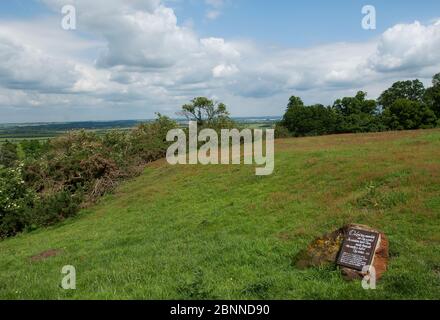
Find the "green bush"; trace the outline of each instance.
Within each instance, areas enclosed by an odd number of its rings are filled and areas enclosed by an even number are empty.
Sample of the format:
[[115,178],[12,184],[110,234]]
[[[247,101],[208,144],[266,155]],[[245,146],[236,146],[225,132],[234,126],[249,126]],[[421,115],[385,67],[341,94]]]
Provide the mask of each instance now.
[[[153,122],[142,124],[130,131],[111,131],[100,137],[95,132],[77,131],[71,132],[53,139],[43,144],[27,141],[21,142],[20,147],[25,159],[24,163],[15,169],[0,167],[0,237],[6,237],[14,235],[19,232],[53,224],[75,215],[81,206],[94,201],[104,194],[113,190],[120,180],[134,175],[139,172],[138,168],[146,163],[156,160],[165,156],[169,144],[166,140],[167,132],[171,129],[178,128],[177,123],[166,117],[160,116]],[[5,150],[17,151],[17,146],[13,144],[6,144]],[[8,157],[8,165],[14,166],[17,162],[16,157]]]
[[0,238],[4,238],[12,236],[22,231],[50,225],[74,215],[75,215],[82,201],[82,194],[78,191],[75,195],[68,191],[63,190],[52,194],[38,194],[26,185],[23,179],[23,168],[22,165],[14,169],[6,168],[0,168]]
[[112,154],[111,149],[106,147],[98,136],[94,133],[82,131],[77,131],[61,136],[50,141],[47,152],[39,160],[31,160],[26,163],[25,170],[25,177],[27,182],[34,187],[36,191],[48,194],[56,193],[63,190],[67,190],[73,194],[78,190],[85,190],[93,193],[96,181],[102,179],[118,179],[120,172],[115,160],[111,158]]
[[51,225],[70,217],[74,216],[78,211],[83,200],[82,193],[72,194],[68,191],[63,190],[48,196],[38,199],[30,210],[27,223],[27,228],[32,229],[38,227]]
[[275,137],[276,139],[287,138],[291,136],[291,134],[288,129],[284,126],[282,124],[278,123],[275,127]]
[[137,158],[142,162],[149,162],[157,160],[165,156],[170,143],[166,141],[166,136],[169,130],[178,128],[177,123],[169,118],[158,114],[158,118],[154,122],[142,124],[132,131],[130,135],[130,147],[129,152],[132,157]]
[[23,153],[23,157],[26,159],[36,159],[40,157],[44,153],[47,148],[47,143],[45,142],[41,143],[37,140],[24,140],[19,143],[19,145]]
[[29,219],[29,208],[32,207],[37,195],[25,185],[22,175],[22,165],[20,165],[14,169],[0,167],[0,238],[11,236],[23,230],[27,226]]
[[16,162],[18,159],[18,150],[16,144],[12,143],[13,142],[6,141],[4,144],[0,145],[0,165],[2,165],[6,167],[13,167]]

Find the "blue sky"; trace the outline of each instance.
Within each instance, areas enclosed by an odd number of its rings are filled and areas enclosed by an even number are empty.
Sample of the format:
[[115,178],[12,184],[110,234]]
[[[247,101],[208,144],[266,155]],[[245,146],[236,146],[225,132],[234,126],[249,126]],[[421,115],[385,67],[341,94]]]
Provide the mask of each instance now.
[[[198,94],[226,102],[234,116],[281,115],[290,95],[299,95],[308,103],[331,104],[337,97],[355,94],[357,90],[366,90],[373,99],[397,79],[419,78],[428,85],[432,75],[440,70],[440,0],[411,1],[407,0],[338,0],[334,1],[316,0],[162,0],[12,0],[0,2],[0,122],[98,120],[148,118],[159,112],[173,116],[182,104]],[[76,7],[77,30],[62,30],[60,8],[67,3]],[[366,4],[375,6],[377,14],[377,30],[361,29],[362,8]]]
[[[410,23],[416,20],[427,22],[440,16],[440,1],[434,0],[336,0],[332,1],[324,0],[233,0],[225,1],[221,9],[221,15],[214,20],[206,19],[206,11],[208,6],[204,0],[167,0],[166,4],[174,8],[180,24],[191,21],[200,36],[211,36],[231,38],[249,38],[273,45],[298,46],[307,46],[331,42],[344,41],[359,41],[366,40],[375,35],[379,35],[388,28],[399,23]],[[13,0],[0,2],[0,18],[13,19],[18,18],[25,19],[54,14],[52,10],[38,0]],[[359,27],[362,15],[360,8],[367,4],[375,6],[378,13],[377,30],[367,32]]]
[[[206,6],[202,0],[184,1],[175,5],[177,14],[181,14],[182,21],[193,19],[197,30],[203,36],[217,36],[229,38],[252,38],[270,44],[292,46],[306,46],[339,41],[359,41],[366,40],[375,35],[379,35],[388,28],[398,23],[409,23],[415,20],[428,21],[440,15],[440,1],[432,0],[335,0],[331,1],[325,0],[234,0],[226,1],[221,15],[214,21],[205,18]],[[378,15],[377,30],[367,32],[360,28],[361,15],[361,8],[365,5],[375,5]]]

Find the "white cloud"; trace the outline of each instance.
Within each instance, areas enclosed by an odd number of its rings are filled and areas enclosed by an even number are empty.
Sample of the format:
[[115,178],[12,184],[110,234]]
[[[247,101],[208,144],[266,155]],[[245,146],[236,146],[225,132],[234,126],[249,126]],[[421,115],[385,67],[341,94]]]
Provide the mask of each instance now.
[[221,64],[215,67],[214,67],[212,71],[214,78],[218,78],[227,77],[231,76],[239,72],[239,70],[236,65],[229,65]]
[[[369,90],[372,97],[376,96],[394,80],[409,77],[428,77],[440,70],[440,22],[435,21],[425,25],[418,22],[397,25],[389,29],[380,37],[364,43],[336,43],[308,48],[265,48],[251,42],[237,42],[215,37],[201,38],[190,28],[179,25],[175,12],[158,0],[95,0],[69,1],[76,6],[78,15],[77,32],[63,31],[57,19],[26,22],[8,21],[0,23],[0,118],[12,107],[38,108],[44,112],[52,108],[76,115],[78,106],[85,109],[83,115],[119,118],[150,116],[156,111],[174,113],[182,103],[197,95],[216,96],[230,103],[233,114],[281,114],[290,94],[299,94],[312,103],[329,103],[340,95],[352,94],[359,89]],[[65,0],[44,0],[58,15],[61,6],[70,2]],[[207,0],[211,8],[222,8],[223,1]]]
[[0,83],[4,88],[23,90],[32,90],[48,92],[68,92],[81,75],[75,70],[75,66],[72,62],[63,60],[49,55],[31,46],[16,41],[13,36],[6,33],[0,27]]
[[417,21],[411,24],[399,24],[387,30],[382,36],[377,47],[377,51],[375,55],[371,57],[371,64],[377,70],[383,72],[387,72],[417,69],[440,63],[440,19],[429,25],[424,25]]
[[225,0],[205,0],[205,2],[208,7],[208,8],[205,15],[207,19],[213,20],[217,19],[222,13],[222,8],[223,8],[225,4]]

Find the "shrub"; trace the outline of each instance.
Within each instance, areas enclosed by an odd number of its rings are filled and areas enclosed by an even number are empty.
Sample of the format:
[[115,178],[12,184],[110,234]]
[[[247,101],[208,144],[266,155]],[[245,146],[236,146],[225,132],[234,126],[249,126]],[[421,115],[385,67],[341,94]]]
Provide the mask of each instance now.
[[166,136],[169,130],[178,128],[177,123],[169,118],[158,114],[158,118],[154,122],[142,124],[132,131],[130,138],[130,147],[129,152],[132,157],[140,158],[138,159],[145,163],[157,160],[165,156],[170,143],[166,141]]
[[275,125],[275,138],[279,139],[280,138],[287,138],[291,136],[291,135],[289,131],[286,127],[279,123]]
[[19,143],[19,145],[23,153],[24,158],[27,159],[36,159],[40,157],[44,153],[46,148],[47,148],[47,143],[45,142],[41,143],[37,140],[24,140]]
[[11,142],[7,141],[2,145],[0,145],[0,165],[2,165],[6,167],[13,167],[15,163],[18,159],[18,152],[16,144],[15,144]]
[[[156,160],[165,156],[169,144],[166,140],[167,132],[171,129],[178,128],[177,123],[166,117],[160,116],[153,122],[142,124],[130,131],[111,131],[100,137],[93,132],[79,131],[71,132],[53,139],[44,144],[28,141],[23,141],[20,146],[25,158],[24,163],[17,168],[7,168],[0,166],[0,237],[8,237],[27,229],[32,229],[42,226],[47,226],[75,215],[81,206],[94,201],[99,197],[107,192],[112,191],[121,179],[137,174],[139,165]],[[7,150],[16,155],[17,146],[8,142],[1,150]],[[4,152],[4,159],[13,159],[7,161],[7,165],[14,166],[17,161],[17,157],[6,157]]]
[[34,192],[26,186],[22,176],[22,167],[21,165],[14,169],[8,168],[0,168],[0,238],[11,236],[23,230],[27,226],[29,219],[29,215],[28,208],[32,206],[36,198],[36,196]]
[[102,142],[103,146],[109,153],[109,157],[114,160],[117,165],[121,167],[127,164],[131,159],[129,158],[130,140],[130,133],[126,131],[116,130],[112,130],[105,133],[102,138]]
[[[82,131],[77,132],[72,132],[54,139],[49,143],[48,150],[41,159],[27,161],[25,168],[25,180],[38,192],[46,194],[52,194],[62,191],[68,191],[74,195],[78,190],[85,191],[89,198],[95,198],[108,190],[102,190],[104,185],[113,187],[115,182],[123,175],[118,167],[122,165],[122,156],[117,152],[113,152],[112,149],[104,144],[102,139],[93,133]],[[102,182],[107,180],[107,184]]]
[[28,228],[33,228],[52,225],[67,218],[74,216],[77,212],[83,199],[81,193],[72,194],[68,191],[64,190],[41,198],[36,201],[28,216]]

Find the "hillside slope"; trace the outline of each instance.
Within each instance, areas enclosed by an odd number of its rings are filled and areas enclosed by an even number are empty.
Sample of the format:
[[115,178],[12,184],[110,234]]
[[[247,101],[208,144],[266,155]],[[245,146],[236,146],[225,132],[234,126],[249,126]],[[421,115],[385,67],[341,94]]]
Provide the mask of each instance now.
[[[0,242],[0,299],[36,298],[41,299],[117,298],[150,299],[198,298],[247,299],[333,299],[420,298],[437,299],[440,295],[440,130],[425,131],[332,136],[279,140],[276,144],[276,166],[273,176],[257,177],[253,166],[169,166],[164,160],[149,165],[142,176],[121,186],[114,195],[104,197],[100,203],[61,225]],[[292,266],[292,258],[314,238],[350,222],[366,224],[384,231],[389,236],[391,256],[390,268],[376,290],[363,290],[359,282],[346,283],[337,271],[332,269],[313,269],[302,271]],[[61,269],[64,265],[74,265],[77,271],[77,290],[67,291],[60,288],[62,276]],[[30,258],[51,249],[58,249],[57,256]]]

